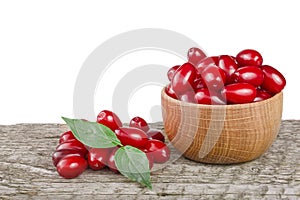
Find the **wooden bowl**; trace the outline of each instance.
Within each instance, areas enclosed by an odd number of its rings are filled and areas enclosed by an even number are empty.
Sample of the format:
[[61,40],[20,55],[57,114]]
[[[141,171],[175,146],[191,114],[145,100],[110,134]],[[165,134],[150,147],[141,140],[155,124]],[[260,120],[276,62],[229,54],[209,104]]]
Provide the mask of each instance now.
[[170,97],[165,93],[165,89],[163,89],[161,94],[162,102],[162,109],[165,132],[174,147],[186,157],[192,160],[199,162],[221,164],[241,163],[255,159],[262,155],[270,146],[276,137],[279,131],[281,121],[283,102],[283,93],[281,92],[269,99],[254,103],[230,105],[207,105],[188,103],[177,100]]

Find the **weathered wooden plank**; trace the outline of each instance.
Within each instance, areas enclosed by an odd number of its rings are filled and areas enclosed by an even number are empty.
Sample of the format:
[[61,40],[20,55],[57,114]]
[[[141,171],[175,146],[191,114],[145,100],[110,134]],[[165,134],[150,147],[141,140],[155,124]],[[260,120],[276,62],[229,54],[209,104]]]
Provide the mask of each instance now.
[[[181,157],[175,161],[169,163],[162,169],[152,172],[153,190],[149,190],[128,180],[123,176],[114,174],[106,169],[96,172],[89,169],[79,177],[71,180],[62,179],[57,174],[51,160],[51,155],[57,144],[59,135],[66,130],[66,126],[59,124],[22,124],[7,126],[0,126],[0,199],[94,199],[193,199],[235,199],[239,198],[268,199],[300,199],[300,121],[283,121],[278,137],[268,152],[255,161],[236,165],[212,165],[197,163]],[[155,123],[151,127],[163,128],[161,123]],[[172,148],[172,157],[178,157],[178,153]]]

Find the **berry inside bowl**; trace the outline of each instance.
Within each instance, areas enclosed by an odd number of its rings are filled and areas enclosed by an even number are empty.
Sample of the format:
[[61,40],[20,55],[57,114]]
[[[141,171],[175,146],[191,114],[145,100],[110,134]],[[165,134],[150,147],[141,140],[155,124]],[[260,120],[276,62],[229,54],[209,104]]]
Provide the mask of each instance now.
[[283,101],[283,93],[281,92],[268,99],[262,101],[251,103],[228,105],[209,105],[189,103],[177,100],[167,95],[164,88],[161,93],[162,112],[165,132],[173,146],[187,158],[199,162],[219,164],[226,164],[246,162],[257,158],[263,154],[269,148],[276,137],[279,131],[282,113]]

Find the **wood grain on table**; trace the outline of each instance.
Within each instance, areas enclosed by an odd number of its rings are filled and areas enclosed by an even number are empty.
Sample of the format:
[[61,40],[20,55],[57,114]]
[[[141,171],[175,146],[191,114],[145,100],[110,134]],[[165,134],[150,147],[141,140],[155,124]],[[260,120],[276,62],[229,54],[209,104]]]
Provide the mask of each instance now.
[[[59,177],[52,163],[51,155],[58,143],[59,134],[67,130],[66,125],[58,124],[32,124],[0,125],[0,199],[78,199],[82,200],[95,199],[300,199],[300,121],[294,120],[282,121],[278,137],[268,151],[258,159],[247,163],[231,165],[213,165],[197,163],[180,156],[176,151],[172,148],[172,161],[162,168],[151,173],[153,190],[148,189],[120,175],[115,174],[106,169],[99,171],[86,170],[83,174],[74,179],[64,179]],[[150,125],[154,128],[163,129],[162,123],[155,123]]]

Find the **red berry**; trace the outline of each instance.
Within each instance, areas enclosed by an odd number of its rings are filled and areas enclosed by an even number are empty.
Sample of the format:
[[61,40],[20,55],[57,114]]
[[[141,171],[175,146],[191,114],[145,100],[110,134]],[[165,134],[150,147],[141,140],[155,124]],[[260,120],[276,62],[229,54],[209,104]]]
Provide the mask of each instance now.
[[203,70],[201,75],[206,85],[209,89],[215,90],[219,90],[219,89],[223,88],[226,82],[226,75],[224,71],[220,68],[215,65],[210,65]]
[[68,141],[60,144],[57,146],[56,151],[67,150],[74,150],[82,152],[84,154],[88,153],[86,148],[80,141],[76,140],[71,140],[73,141]]
[[246,66],[238,68],[232,76],[232,78],[236,81],[234,82],[244,83],[248,83],[254,86],[255,87],[259,86],[263,83],[264,77],[264,75],[262,71],[259,67],[255,66]]
[[119,173],[118,169],[117,169],[114,158],[116,152],[119,148],[120,147],[115,147],[111,152],[108,158],[107,165],[111,171],[113,171],[115,173]]
[[143,118],[139,117],[136,117],[132,118],[129,125],[130,127],[134,127],[142,130],[145,132],[146,132],[150,129],[147,123]]
[[94,170],[98,170],[102,169],[107,165],[108,161],[108,159],[110,155],[112,149],[110,148],[91,148],[88,153],[88,157],[87,158],[89,167]]
[[154,165],[154,161],[153,156],[149,153],[145,153],[147,157],[149,164],[149,169],[152,169]]
[[77,150],[61,150],[59,151],[55,151],[52,155],[52,159],[54,167],[55,166],[57,166],[57,164],[62,158],[66,157],[75,156],[79,156],[84,158],[85,157],[85,153],[82,152]]
[[227,84],[233,83],[233,79],[232,81],[231,76],[238,68],[238,66],[235,60],[235,59],[232,58],[232,56],[226,55],[221,55],[219,58],[218,63],[218,67],[225,71],[226,77],[226,84]]
[[226,100],[224,98],[221,94],[220,92],[210,91],[211,99],[212,103],[210,104],[215,105],[224,105],[226,104]]
[[197,91],[195,95],[195,99],[198,104],[215,105],[225,105],[226,103],[221,94],[218,92],[211,90],[210,92],[207,88],[203,88],[198,90]]
[[139,148],[140,148],[144,147],[147,143],[148,139],[146,133],[140,129],[132,127],[121,127],[117,129],[116,128],[115,133],[116,135],[121,142],[123,146],[130,145],[134,147]]
[[210,105],[211,103],[211,99],[209,90],[207,88],[203,88],[198,90],[197,91],[195,95],[195,99],[198,104],[206,104]]
[[172,88],[177,96],[185,93],[187,91],[193,91],[196,86],[194,82],[197,76],[197,72],[195,68],[192,64],[188,63],[185,63],[177,69],[172,80],[171,85],[172,83]]
[[260,53],[255,50],[249,49],[247,49],[242,51],[237,54],[236,59],[239,65],[242,66],[258,66],[262,65],[263,61],[263,59]]
[[199,64],[197,63],[203,59],[203,58],[207,57],[205,53],[200,49],[196,47],[192,47],[194,48],[190,48],[188,51],[187,56],[188,62],[194,65]]
[[211,59],[213,59],[214,63],[217,64],[219,59],[219,56],[211,56]]
[[64,133],[60,136],[59,143],[60,144],[71,140],[75,140],[76,139],[71,131],[68,131]]
[[63,158],[58,162],[56,167],[59,174],[61,176],[64,178],[69,179],[74,178],[78,176],[83,172],[84,172],[87,167],[87,161],[83,158],[80,156],[71,156],[69,157],[65,157]]
[[168,84],[166,88],[165,89],[166,94],[171,97],[175,99],[177,99],[177,96],[171,86],[171,84]]
[[203,70],[209,66],[213,65],[217,65],[218,63],[218,56],[213,56],[211,57],[207,57],[203,59],[196,65],[195,66],[199,74],[201,74]]
[[230,103],[238,104],[247,103],[253,102],[256,96],[256,88],[250,84],[246,83],[233,83],[235,84],[231,84],[224,87],[221,92],[222,96]]
[[122,123],[118,116],[111,111],[105,110],[104,110],[100,112],[97,117],[97,122],[106,126],[112,130],[113,131],[118,128],[121,127],[122,127]]
[[149,151],[144,148],[140,148],[140,150],[144,152],[146,154],[149,164],[149,169],[153,169],[152,168],[154,164],[154,162],[153,155],[148,152]]
[[201,77],[196,80],[195,81],[196,85],[197,83],[196,88],[196,92],[198,89],[207,88],[207,86],[205,84],[204,79],[203,81],[202,77]]
[[257,92],[256,96],[254,100],[254,102],[256,102],[260,101],[265,100],[272,97],[272,95],[266,91],[262,90],[257,90]]
[[175,72],[180,66],[181,65],[178,65],[174,66],[168,70],[167,75],[170,82],[173,78]]
[[262,84],[262,88],[274,94],[278,93],[285,87],[286,83],[286,81],[284,77],[279,71],[272,67],[267,65],[265,65],[261,67],[265,77],[263,82]]
[[170,157],[170,151],[168,147],[162,142],[158,140],[149,140],[147,145],[146,145],[145,149],[148,153],[148,154],[152,155],[155,163],[164,163],[168,161]]
[[185,93],[180,95],[179,98],[180,101],[191,103],[195,103],[196,102],[194,96],[195,96],[195,92],[193,91],[186,91]]
[[147,133],[148,139],[152,140],[153,139],[159,140],[163,142],[165,142],[165,138],[161,131],[156,129],[150,129]]

